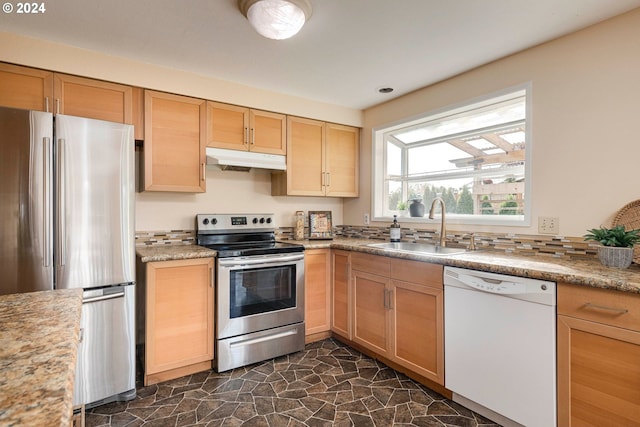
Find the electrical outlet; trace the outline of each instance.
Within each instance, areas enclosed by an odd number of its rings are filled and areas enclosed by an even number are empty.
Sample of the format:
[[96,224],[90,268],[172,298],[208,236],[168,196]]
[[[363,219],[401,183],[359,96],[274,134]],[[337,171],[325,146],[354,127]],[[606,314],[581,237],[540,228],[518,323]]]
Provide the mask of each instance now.
[[538,220],[538,232],[542,234],[552,234],[556,235],[559,234],[559,217],[545,217],[541,216]]
[[364,219],[364,225],[369,225],[370,223],[370,217],[369,213],[365,213],[364,216],[363,221]]

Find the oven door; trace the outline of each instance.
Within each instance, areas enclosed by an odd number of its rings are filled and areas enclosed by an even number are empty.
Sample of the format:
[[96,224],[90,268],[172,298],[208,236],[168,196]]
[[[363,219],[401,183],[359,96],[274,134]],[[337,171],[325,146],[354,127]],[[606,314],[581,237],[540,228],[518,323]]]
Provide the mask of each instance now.
[[218,259],[217,286],[217,339],[221,339],[305,321],[304,320],[304,253],[289,254],[280,254],[224,258]]

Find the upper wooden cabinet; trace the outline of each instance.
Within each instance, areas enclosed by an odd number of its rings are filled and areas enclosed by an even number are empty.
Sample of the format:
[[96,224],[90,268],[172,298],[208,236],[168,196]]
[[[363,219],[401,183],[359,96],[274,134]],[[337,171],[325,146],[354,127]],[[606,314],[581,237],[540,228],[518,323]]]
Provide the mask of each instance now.
[[206,143],[206,101],[199,99],[152,91],[144,90],[145,106],[144,181],[144,190],[151,191],[201,192],[206,191],[206,157],[205,153]]
[[142,90],[129,86],[31,68],[0,63],[0,105],[18,108],[49,112],[135,125],[135,139],[143,139],[141,115],[134,115],[134,109],[139,106],[134,104],[134,90]]
[[212,147],[272,154],[286,154],[286,115],[226,104],[213,102],[207,102],[207,115],[208,123],[207,146]]
[[358,128],[351,127],[330,123],[326,123],[325,174],[326,172],[325,192],[326,196],[341,197],[357,197],[359,194],[359,163],[360,141],[360,132]]
[[321,196],[344,197],[357,197],[359,193],[359,152],[360,136],[359,129],[351,127],[327,123],[315,120],[288,116],[287,121],[287,172],[272,172],[272,195]]
[[0,105],[8,107],[40,111],[51,111],[51,104],[53,101],[53,72],[12,65],[10,64],[0,63]]
[[133,87],[68,75],[54,73],[54,107],[53,111],[57,114],[63,114],[121,123],[133,124]]
[[558,399],[558,427],[597,426],[625,427],[640,426],[640,338],[640,295],[631,293],[593,288],[563,283],[559,283],[557,291]]

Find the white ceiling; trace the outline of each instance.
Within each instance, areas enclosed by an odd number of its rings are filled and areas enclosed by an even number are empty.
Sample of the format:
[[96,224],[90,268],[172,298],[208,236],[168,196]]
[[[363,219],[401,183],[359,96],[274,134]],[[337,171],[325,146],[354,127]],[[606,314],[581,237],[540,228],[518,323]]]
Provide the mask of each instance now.
[[[239,11],[235,0],[45,0],[46,13],[36,15],[0,14],[1,30],[201,74],[250,86],[356,109],[363,109],[439,81],[502,57],[566,34],[640,6],[640,0],[311,0],[314,14],[299,34],[288,40],[276,41],[263,38],[256,33]],[[393,93],[384,95],[377,92],[378,88],[388,86],[395,89]]]

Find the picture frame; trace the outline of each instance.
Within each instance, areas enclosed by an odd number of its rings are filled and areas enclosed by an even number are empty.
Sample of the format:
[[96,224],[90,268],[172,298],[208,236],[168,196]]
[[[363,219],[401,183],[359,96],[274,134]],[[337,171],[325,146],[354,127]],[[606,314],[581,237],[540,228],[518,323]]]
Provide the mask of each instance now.
[[329,240],[333,239],[332,226],[332,211],[309,211],[309,240]]

